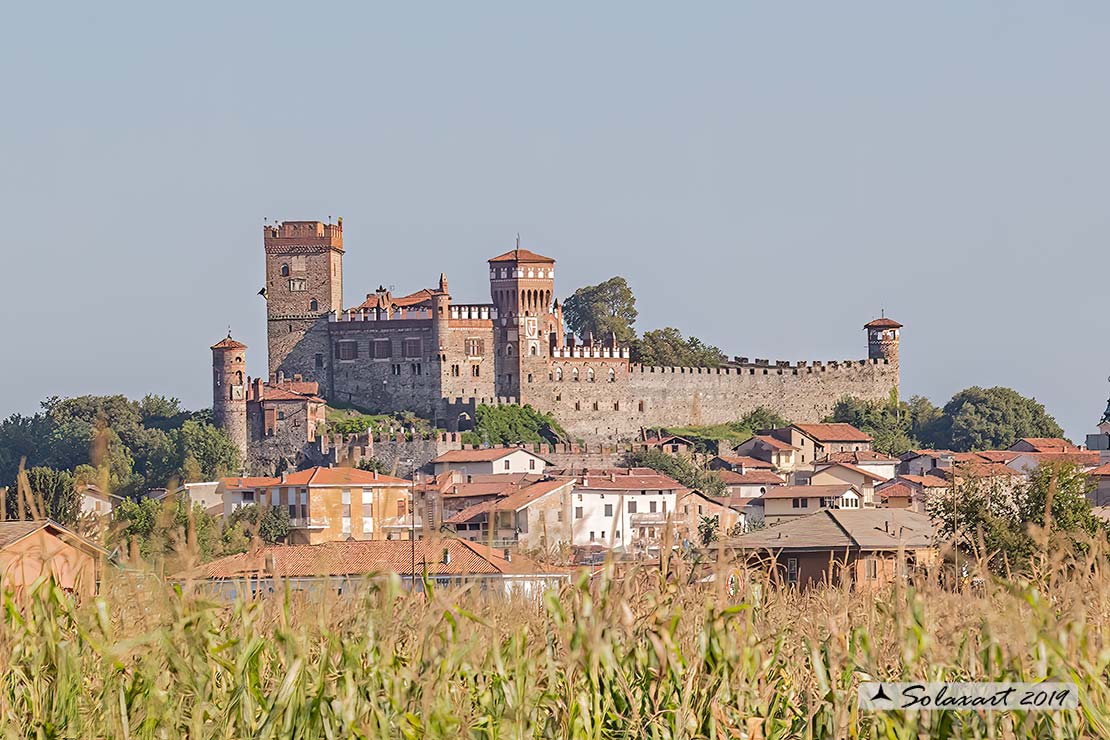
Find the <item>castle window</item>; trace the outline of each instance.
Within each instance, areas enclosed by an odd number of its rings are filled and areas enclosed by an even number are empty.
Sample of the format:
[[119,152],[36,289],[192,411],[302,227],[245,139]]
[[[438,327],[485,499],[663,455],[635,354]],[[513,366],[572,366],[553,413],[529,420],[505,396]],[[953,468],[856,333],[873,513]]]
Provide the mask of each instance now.
[[315,366],[318,370],[324,367],[324,357],[322,353],[316,353],[314,358],[315,362]]
[[302,292],[307,290],[307,280],[302,278],[293,278],[289,280],[289,290],[292,292]]
[[599,409],[599,403],[595,401],[594,403],[593,401],[593,409],[594,411],[598,411]]
[[579,411],[581,410],[581,406],[580,402],[576,401],[575,404],[575,411]]
[[404,356],[407,358],[422,357],[422,340],[419,338],[405,338],[403,346]]
[[342,361],[351,361],[358,358],[358,343],[354,341],[340,341],[335,344],[336,358]]
[[372,342],[373,356],[376,359],[381,359],[390,358],[392,354],[392,344],[391,340],[386,339],[384,340],[375,340]]
[[527,381],[528,383],[532,383],[533,381],[533,374],[529,373],[527,376]]
[[280,421],[284,421],[285,419],[285,412],[283,411],[279,411],[278,414],[278,420]]
[[288,277],[290,273],[290,269],[288,264],[282,264],[280,271],[281,276]]
[[451,366],[451,375],[454,377],[460,377],[460,366],[456,364]]
[[311,311],[318,311],[319,307],[318,301],[315,299],[311,299],[309,307]]
[[616,411],[620,411],[620,405],[619,401],[613,403],[613,410]]
[[391,374],[395,376],[401,376],[401,364],[391,364]]
[[471,366],[471,371],[472,377],[480,377],[480,365],[475,364]]
[[482,357],[484,354],[484,341],[480,338],[467,338],[465,341],[465,349],[468,357]]
[[557,381],[563,381],[563,371],[561,367],[556,367],[554,373],[554,379]]
[[638,402],[638,411],[642,414],[645,410],[645,402],[642,400]]
[[572,380],[576,382],[579,380],[579,372],[578,368],[574,368],[572,371]]
[[615,382],[615,372],[612,368],[608,372],[608,382],[612,383]]
[[595,373],[592,367],[587,370],[587,378],[588,382],[595,382]]

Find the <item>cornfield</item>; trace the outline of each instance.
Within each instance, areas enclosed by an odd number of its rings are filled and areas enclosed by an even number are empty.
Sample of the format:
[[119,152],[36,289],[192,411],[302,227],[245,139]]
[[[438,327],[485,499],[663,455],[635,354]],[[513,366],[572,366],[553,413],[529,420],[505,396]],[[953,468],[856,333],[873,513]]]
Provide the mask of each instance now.
[[[613,574],[611,567],[542,597],[508,599],[473,590],[405,591],[394,577],[369,581],[354,595],[282,592],[260,598],[217,601],[194,584],[165,584],[155,579],[116,574],[104,583],[99,596],[77,605],[46,580],[20,596],[6,595],[0,646],[0,713],[4,738],[633,738],[1110,738],[1110,649],[1103,635],[1110,611],[1110,584],[1098,553],[1084,563],[1045,562],[1023,581],[991,581],[955,592],[929,580],[898,583],[875,592],[828,588],[797,592],[753,577],[705,582],[680,561]],[[855,686],[865,680],[1037,681],[1049,678],[1079,683],[1082,708],[1058,712],[861,712],[855,707]]]

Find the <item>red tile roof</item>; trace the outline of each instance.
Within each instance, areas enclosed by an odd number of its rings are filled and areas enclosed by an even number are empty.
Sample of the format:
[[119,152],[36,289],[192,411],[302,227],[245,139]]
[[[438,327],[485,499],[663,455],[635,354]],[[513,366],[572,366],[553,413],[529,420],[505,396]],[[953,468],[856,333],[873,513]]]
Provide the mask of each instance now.
[[328,468],[318,466],[286,475],[274,485],[391,485],[411,485],[411,481],[387,475],[355,468],[340,467]]
[[234,490],[243,489],[251,489],[280,485],[280,478],[260,477],[225,477],[220,482],[225,488]]
[[888,318],[884,317],[873,320],[865,325],[864,328],[901,328],[904,326],[898,322]]
[[858,451],[847,451],[830,453],[816,462],[842,463],[855,464],[857,465],[868,463],[897,463],[898,459],[879,452],[867,450],[862,450]]
[[668,476],[657,474],[653,475],[630,475],[592,476],[582,479],[581,488],[589,490],[678,490],[684,486]]
[[762,499],[809,498],[837,497],[855,488],[847,483],[838,485],[802,485],[780,486],[769,489]]
[[375,293],[367,295],[366,300],[354,310],[364,309],[389,308],[390,306],[407,307],[415,306],[430,302],[436,291],[428,289],[422,289],[414,293],[404,296],[393,296],[388,292],[384,294]]
[[1021,438],[1020,442],[1024,442],[1034,448],[1034,452],[1073,452],[1078,451],[1081,449],[1064,438]]
[[752,439],[756,440],[775,450],[792,450],[797,448],[770,435],[755,435]]
[[515,511],[527,505],[548,494],[564,488],[572,488],[575,481],[571,479],[554,479],[531,485],[496,501],[496,510],[501,511]]
[[1059,452],[1030,452],[1020,453],[1021,456],[1031,458],[1038,463],[1057,462],[1070,462],[1082,467],[1086,467],[1098,465],[1100,458],[1098,451],[1081,450],[1077,448],[1071,451]]
[[246,349],[248,346],[231,338],[230,333],[228,336],[210,347],[213,349]]
[[742,474],[729,470],[719,470],[715,472],[727,486],[738,485],[783,485],[785,482],[781,477],[767,470],[754,470],[746,472]]
[[912,499],[916,492],[911,486],[902,481],[898,481],[890,485],[876,490],[876,494],[884,501],[893,498],[903,498]]
[[1087,471],[1088,475],[1101,477],[1104,476],[1110,476],[1110,463],[1107,463],[1094,468],[1094,469]]
[[547,263],[555,263],[554,259],[540,255],[525,249],[518,248],[502,254],[488,260],[489,263],[502,262],[515,262],[534,263],[538,262]]
[[523,556],[514,554],[511,561],[505,560],[500,552],[477,543],[451,538],[445,539],[406,541],[350,541],[326,543],[315,545],[282,545],[267,547],[252,553],[243,553],[223,558],[199,567],[189,576],[204,579],[229,579],[259,575],[270,575],[289,578],[363,575],[392,572],[410,574],[414,548],[418,575],[426,565],[429,575],[486,575],[540,573],[546,572],[543,566]]
[[738,465],[746,468],[773,469],[772,463],[749,456],[740,456],[724,454],[719,454],[717,458],[729,465]]
[[871,442],[872,438],[850,424],[844,423],[823,423],[821,424],[797,424],[791,425],[808,436],[820,442]]
[[978,457],[990,462],[996,462],[1007,463],[1015,459],[1021,454],[1030,454],[1007,450],[985,450],[975,453]]
[[936,488],[949,487],[949,482],[944,478],[932,475],[911,475],[907,474],[899,476],[896,480],[900,479],[911,482],[926,488]]
[[842,468],[853,472],[873,481],[882,481],[887,479],[882,476],[877,475],[872,472],[848,463],[834,463],[825,465],[820,470],[816,471],[815,475],[834,468]]
[[522,451],[532,456],[542,460],[541,456],[524,447],[495,448],[460,450],[451,450],[442,454],[431,461],[433,464],[446,463],[487,462],[499,460],[515,452]]
[[270,386],[263,386],[263,401],[286,401],[326,403],[325,399],[321,398],[314,393],[303,393],[285,388]]

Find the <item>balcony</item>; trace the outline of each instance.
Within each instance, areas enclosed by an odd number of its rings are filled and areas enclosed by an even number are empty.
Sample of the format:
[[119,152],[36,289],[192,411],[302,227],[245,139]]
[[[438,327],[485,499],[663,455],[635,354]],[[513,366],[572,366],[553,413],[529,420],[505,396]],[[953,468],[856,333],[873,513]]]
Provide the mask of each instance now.
[[289,519],[290,529],[322,530],[326,528],[326,522],[319,520],[314,520],[310,517],[298,517]]
[[665,526],[668,522],[668,514],[660,512],[652,513],[648,511],[643,513],[635,513],[629,515],[629,522],[632,527],[647,526]]

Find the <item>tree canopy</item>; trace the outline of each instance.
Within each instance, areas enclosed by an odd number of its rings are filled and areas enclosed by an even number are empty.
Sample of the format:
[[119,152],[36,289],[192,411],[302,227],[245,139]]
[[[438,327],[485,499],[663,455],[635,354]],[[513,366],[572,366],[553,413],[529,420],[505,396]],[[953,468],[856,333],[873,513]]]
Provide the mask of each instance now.
[[[238,450],[222,431],[211,424],[208,412],[192,413],[182,410],[177,399],[148,395],[137,402],[118,396],[84,396],[62,399],[53,396],[42,403],[42,411],[30,416],[16,414],[0,421],[0,485],[14,486],[21,461],[26,460],[27,469],[42,468],[79,474],[82,483],[95,482],[104,490],[127,498],[151,487],[166,487],[172,480],[187,481],[213,478],[236,472],[240,465]],[[39,472],[40,480],[47,481],[46,473]]]
[[591,334],[598,340],[605,340],[612,332],[620,342],[628,342],[635,338],[634,324],[638,315],[634,295],[625,278],[616,276],[600,284],[580,288],[563,303],[563,316],[567,327],[582,339]]
[[633,343],[632,348],[633,361],[646,365],[682,367],[716,367],[727,361],[727,357],[719,348],[704,343],[696,337],[684,337],[680,331],[672,326],[646,332],[641,338]]
[[668,454],[658,448],[633,450],[627,457],[627,464],[631,467],[646,467],[668,476],[690,489],[697,490],[708,496],[720,496],[725,494],[725,485],[716,472],[699,470],[688,458]]
[[475,429],[463,433],[462,442],[470,444],[509,445],[520,443],[556,443],[566,441],[568,436],[552,415],[540,412],[529,406],[504,405],[498,406],[479,405],[476,410]]

